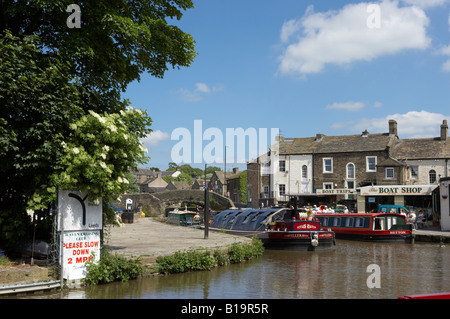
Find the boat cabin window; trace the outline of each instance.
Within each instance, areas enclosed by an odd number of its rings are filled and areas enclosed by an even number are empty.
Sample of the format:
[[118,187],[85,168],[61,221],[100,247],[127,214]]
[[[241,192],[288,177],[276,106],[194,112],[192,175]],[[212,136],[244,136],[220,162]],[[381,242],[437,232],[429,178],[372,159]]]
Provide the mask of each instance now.
[[381,213],[387,213],[387,207],[381,207],[380,212]]
[[322,226],[330,226],[328,225],[329,219],[328,217],[323,217],[322,222]]
[[340,227],[341,225],[341,217],[335,217],[333,222],[333,226],[336,227]]
[[353,227],[354,223],[354,218],[352,217],[347,217],[346,220],[345,226],[348,227]]
[[358,228],[359,227],[364,227],[364,219],[366,218],[362,217],[357,217],[355,221],[355,225],[354,226]]
[[382,217],[375,217],[373,223],[373,230],[385,230],[385,219]]

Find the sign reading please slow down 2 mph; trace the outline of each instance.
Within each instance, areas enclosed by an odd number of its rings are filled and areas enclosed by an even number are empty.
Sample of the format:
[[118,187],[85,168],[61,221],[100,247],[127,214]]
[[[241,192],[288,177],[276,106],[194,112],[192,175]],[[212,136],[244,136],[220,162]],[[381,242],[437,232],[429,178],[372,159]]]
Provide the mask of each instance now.
[[86,274],[86,261],[98,261],[100,257],[100,231],[102,228],[102,205],[101,201],[91,201],[87,193],[74,190],[61,190],[58,194],[58,206],[59,216],[58,229],[61,233],[62,239],[61,247],[62,251],[62,258],[63,278],[69,280],[73,280],[85,278]]

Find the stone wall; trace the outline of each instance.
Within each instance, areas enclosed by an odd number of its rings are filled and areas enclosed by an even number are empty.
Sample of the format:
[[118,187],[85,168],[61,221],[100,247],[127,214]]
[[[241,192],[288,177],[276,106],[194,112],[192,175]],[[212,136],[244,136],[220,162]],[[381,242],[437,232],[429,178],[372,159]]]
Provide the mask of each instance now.
[[[204,191],[191,189],[189,190],[177,190],[165,191],[151,194],[149,193],[129,194],[123,195],[120,203],[114,203],[121,208],[125,208],[125,203],[127,199],[131,199],[133,202],[132,207],[135,208],[141,206],[144,212],[148,212],[151,216],[156,216],[165,214],[165,208],[172,205],[178,205],[182,202],[188,202],[197,204],[203,206],[204,204]],[[234,206],[233,202],[228,198],[212,192],[210,192],[209,195],[211,208],[217,210],[224,210]],[[215,204],[213,208],[213,204]]]

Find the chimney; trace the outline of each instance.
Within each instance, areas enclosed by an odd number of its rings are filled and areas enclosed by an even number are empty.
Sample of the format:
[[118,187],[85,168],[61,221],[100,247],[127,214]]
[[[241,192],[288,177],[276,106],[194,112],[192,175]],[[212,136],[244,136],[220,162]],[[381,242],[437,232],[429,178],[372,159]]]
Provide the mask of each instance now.
[[316,136],[315,141],[319,142],[322,141],[322,140],[324,136],[323,134],[319,133],[317,133]]
[[233,168],[233,174],[238,174],[239,172],[239,168],[237,167],[235,168]]
[[444,141],[446,141],[448,136],[448,129],[447,120],[443,120],[443,124],[441,126],[441,134],[440,139]]
[[397,122],[394,120],[389,120],[389,135],[392,135],[397,136]]
[[369,133],[367,129],[364,131],[363,131],[361,136],[364,137],[368,137]]

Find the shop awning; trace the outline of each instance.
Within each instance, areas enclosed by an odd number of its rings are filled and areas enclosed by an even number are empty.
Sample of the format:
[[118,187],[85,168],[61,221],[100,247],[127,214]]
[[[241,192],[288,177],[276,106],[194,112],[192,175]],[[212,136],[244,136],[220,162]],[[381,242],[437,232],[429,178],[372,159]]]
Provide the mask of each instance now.
[[394,196],[398,195],[402,196],[415,195],[423,196],[424,195],[431,195],[434,189],[438,188],[438,185],[377,185],[375,186],[367,186],[359,188],[359,192],[360,196]]

